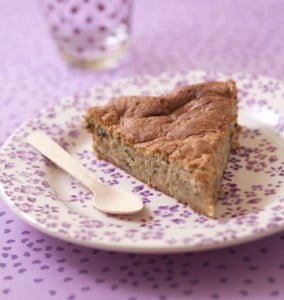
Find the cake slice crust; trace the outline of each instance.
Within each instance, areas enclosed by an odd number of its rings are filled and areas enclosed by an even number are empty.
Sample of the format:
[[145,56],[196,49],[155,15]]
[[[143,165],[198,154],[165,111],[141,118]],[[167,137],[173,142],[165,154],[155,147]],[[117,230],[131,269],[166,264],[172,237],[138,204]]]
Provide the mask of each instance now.
[[166,95],[157,97],[143,96],[135,96],[121,97],[113,100],[104,106],[89,108],[86,117],[86,127],[93,137],[93,145],[98,157],[109,161],[151,186],[183,202],[188,203],[191,208],[207,216],[214,216],[216,200],[221,186],[221,182],[236,130],[237,105],[237,91],[234,81],[225,82],[211,82],[183,87]]

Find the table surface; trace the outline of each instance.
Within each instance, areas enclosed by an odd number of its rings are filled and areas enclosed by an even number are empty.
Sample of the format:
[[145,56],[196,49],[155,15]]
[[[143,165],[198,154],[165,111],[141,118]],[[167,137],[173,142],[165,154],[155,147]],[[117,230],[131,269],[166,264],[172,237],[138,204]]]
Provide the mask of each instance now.
[[[0,138],[1,144],[19,124],[43,107],[55,103],[59,98],[117,78],[141,74],[157,74],[166,70],[204,69],[226,71],[239,71],[265,75],[283,79],[284,73],[284,37],[283,22],[284,0],[268,0],[250,1],[204,0],[198,1],[150,0],[136,1],[134,9],[132,46],[127,60],[116,70],[101,72],[79,70],[66,66],[59,56],[50,37],[36,0],[0,1],[0,56],[2,60],[0,70]],[[122,254],[94,250],[77,246],[46,236],[21,221],[0,202],[0,299],[24,299],[32,295],[34,299],[143,299],[235,299],[252,298],[259,299],[284,299],[284,232],[249,244],[226,249],[207,252],[172,255],[144,255]]]

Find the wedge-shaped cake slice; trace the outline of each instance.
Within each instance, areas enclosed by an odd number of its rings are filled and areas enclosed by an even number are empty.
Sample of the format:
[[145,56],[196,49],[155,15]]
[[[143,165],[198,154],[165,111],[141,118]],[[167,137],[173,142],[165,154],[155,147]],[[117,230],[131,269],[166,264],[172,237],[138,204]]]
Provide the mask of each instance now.
[[93,138],[93,147],[98,157],[114,164],[149,185],[183,202],[188,203],[192,209],[207,216],[214,216],[216,201],[221,188],[221,182],[236,132],[237,104],[237,93],[235,83],[231,80],[226,82],[211,82],[182,87],[168,94],[156,97],[144,96],[131,96],[116,98],[103,107],[94,107],[89,109],[86,118],[86,126]]

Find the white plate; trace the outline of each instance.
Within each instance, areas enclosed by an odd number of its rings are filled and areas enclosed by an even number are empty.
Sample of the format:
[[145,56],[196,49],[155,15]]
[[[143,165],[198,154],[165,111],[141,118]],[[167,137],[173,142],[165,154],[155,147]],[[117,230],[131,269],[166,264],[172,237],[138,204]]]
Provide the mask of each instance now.
[[[3,199],[14,212],[25,221],[37,229],[55,237],[82,245],[109,250],[150,253],[165,253],[204,250],[237,244],[262,237],[284,229],[284,86],[283,82],[268,78],[237,74],[210,73],[202,71],[194,71],[186,74],[176,73],[165,73],[156,77],[148,76],[116,81],[109,85],[98,87],[81,96],[65,99],[55,106],[46,110],[20,127],[6,143],[1,152],[1,171],[0,180]],[[134,94],[140,95],[145,94],[158,95],[171,90],[177,86],[215,79],[222,80],[229,78],[236,80],[239,91],[239,123],[245,127],[240,135],[240,148],[232,154],[224,178],[225,195],[219,202],[217,209],[218,219],[210,219],[192,212],[189,208],[172,198],[151,189],[119,169],[106,162],[97,160],[91,149],[91,139],[82,126],[82,116],[88,107],[104,103],[114,96]],[[34,130],[42,130],[51,136],[78,158],[99,177],[109,185],[118,185],[139,195],[146,205],[146,210],[141,215],[115,217],[101,213],[94,208],[91,194],[78,183],[45,159],[25,142],[25,137]]]

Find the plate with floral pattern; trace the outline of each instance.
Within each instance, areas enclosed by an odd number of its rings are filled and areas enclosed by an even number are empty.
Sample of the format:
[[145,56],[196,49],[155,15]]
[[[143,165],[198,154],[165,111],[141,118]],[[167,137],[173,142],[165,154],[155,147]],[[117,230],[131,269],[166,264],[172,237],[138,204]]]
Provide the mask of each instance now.
[[[157,76],[143,76],[118,80],[106,85],[99,86],[79,95],[63,99],[56,105],[46,109],[24,124],[10,137],[1,150],[0,165],[0,184],[4,202],[23,220],[39,230],[54,237],[81,245],[108,250],[143,253],[165,253],[206,250],[238,244],[266,236],[284,229],[284,83],[271,78],[241,74],[226,74],[215,72],[191,71],[187,73],[168,72]],[[92,151],[90,135],[83,128],[83,115],[88,107],[103,104],[113,97],[124,95],[160,95],[182,85],[213,80],[225,80],[230,78],[237,82],[239,93],[239,123],[242,127],[239,137],[239,147],[232,152],[223,179],[224,194],[218,201],[216,219],[211,219],[193,212],[190,208],[172,198],[152,189],[111,164],[97,159]],[[26,136],[36,130],[45,132],[76,157],[105,183],[112,186],[118,186],[134,193],[142,199],[146,207],[140,214],[129,216],[115,216],[102,213],[95,209],[92,194],[71,177],[62,171],[26,143]]]

